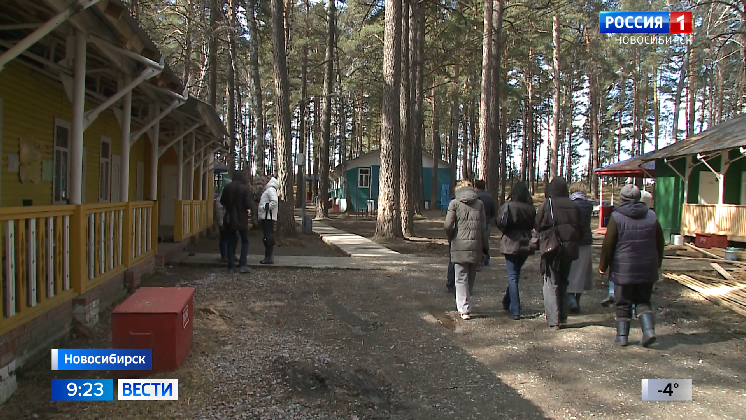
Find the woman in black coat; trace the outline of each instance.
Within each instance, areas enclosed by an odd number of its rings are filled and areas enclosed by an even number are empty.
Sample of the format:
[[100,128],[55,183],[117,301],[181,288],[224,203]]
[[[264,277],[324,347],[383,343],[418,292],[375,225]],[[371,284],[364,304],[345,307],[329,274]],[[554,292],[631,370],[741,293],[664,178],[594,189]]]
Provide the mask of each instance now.
[[[581,225],[581,218],[580,211],[574,202],[569,199],[569,193],[566,181],[560,177],[555,177],[547,187],[545,194],[547,198],[537,213],[535,226],[539,234],[542,255],[541,268],[544,279],[543,293],[547,321],[550,328],[557,330],[567,321],[567,308],[566,297],[569,274],[572,262],[578,258],[579,252],[579,243],[584,235]],[[555,232],[561,245],[555,252],[547,252],[546,246],[548,238]]]
[[521,269],[529,256],[535,254],[530,244],[536,216],[536,212],[530,192],[524,183],[518,182],[511,191],[508,202],[503,205],[498,214],[498,228],[502,231],[501,252],[505,256],[508,281],[508,286],[502,302],[505,310],[509,312],[511,318],[516,320],[520,319],[520,298],[518,285]]

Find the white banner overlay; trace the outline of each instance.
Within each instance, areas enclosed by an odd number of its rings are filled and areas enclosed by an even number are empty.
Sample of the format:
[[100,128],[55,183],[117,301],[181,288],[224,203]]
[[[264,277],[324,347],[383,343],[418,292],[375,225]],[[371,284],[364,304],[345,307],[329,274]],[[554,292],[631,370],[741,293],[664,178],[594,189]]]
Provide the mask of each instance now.
[[118,400],[178,400],[178,379],[154,379],[119,379],[117,392]]

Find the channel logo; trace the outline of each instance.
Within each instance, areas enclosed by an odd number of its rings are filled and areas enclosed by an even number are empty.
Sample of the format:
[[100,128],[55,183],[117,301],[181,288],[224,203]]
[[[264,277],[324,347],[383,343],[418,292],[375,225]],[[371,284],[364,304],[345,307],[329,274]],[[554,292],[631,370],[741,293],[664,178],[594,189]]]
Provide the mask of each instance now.
[[118,400],[178,400],[178,379],[118,379]]
[[692,33],[692,12],[688,11],[670,12],[622,12],[604,11],[600,13],[600,33],[619,34],[645,33],[652,34],[687,34]]

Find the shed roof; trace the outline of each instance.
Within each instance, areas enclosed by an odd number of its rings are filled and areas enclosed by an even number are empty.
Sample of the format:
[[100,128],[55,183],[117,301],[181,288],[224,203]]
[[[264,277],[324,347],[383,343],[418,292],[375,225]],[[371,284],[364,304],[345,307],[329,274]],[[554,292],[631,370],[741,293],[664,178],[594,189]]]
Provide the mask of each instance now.
[[655,160],[651,161],[647,159],[647,156],[655,152],[650,152],[646,154],[636,156],[620,162],[605,166],[605,167],[596,169],[595,173],[599,175],[621,177],[632,177],[655,176]]
[[724,122],[681,141],[661,149],[646,156],[646,161],[662,158],[681,157],[690,155],[715,153],[741,147],[746,147],[746,115],[742,115],[725,122]]

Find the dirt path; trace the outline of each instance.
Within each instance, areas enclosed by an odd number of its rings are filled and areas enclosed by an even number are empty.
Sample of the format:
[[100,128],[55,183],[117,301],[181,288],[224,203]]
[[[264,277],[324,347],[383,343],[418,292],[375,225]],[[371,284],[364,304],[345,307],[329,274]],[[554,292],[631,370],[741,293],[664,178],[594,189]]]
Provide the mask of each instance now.
[[[202,419],[227,418],[277,419],[618,419],[744,419],[746,361],[742,357],[746,334],[746,320],[700,299],[674,282],[661,281],[653,296],[659,323],[657,348],[616,348],[611,344],[613,315],[596,303],[604,296],[601,283],[581,301],[585,314],[571,317],[569,328],[555,332],[546,329],[535,260],[524,270],[521,287],[525,319],[513,322],[501,309],[499,301],[506,286],[502,270],[493,278],[478,277],[475,298],[477,318],[466,322],[453,320],[454,298],[445,292],[443,276],[432,272],[410,272],[260,269],[247,276],[232,277],[223,272],[177,267],[160,273],[147,282],[151,285],[190,285],[198,288],[195,300],[195,343],[182,369],[158,377],[179,379],[179,402],[50,403],[50,381],[54,374],[45,363],[20,375],[20,389],[0,411],[1,419],[41,418]],[[644,378],[693,379],[693,402],[659,403],[640,401],[640,380]],[[107,347],[109,319],[105,316],[91,338],[77,337],[67,347]],[[59,377],[94,377],[86,372],[57,373]],[[632,343],[639,341],[639,331],[633,323]]]

